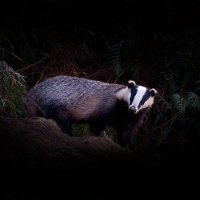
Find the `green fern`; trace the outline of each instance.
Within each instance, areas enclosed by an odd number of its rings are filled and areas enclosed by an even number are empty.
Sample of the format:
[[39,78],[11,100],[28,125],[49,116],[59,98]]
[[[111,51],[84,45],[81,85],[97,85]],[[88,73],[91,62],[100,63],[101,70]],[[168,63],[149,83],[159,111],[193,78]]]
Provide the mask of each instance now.
[[176,53],[168,66],[169,73],[170,72],[173,76],[173,80],[175,80],[176,84],[176,86],[180,89],[184,88],[190,78],[193,74],[193,72],[191,72],[197,68],[195,64],[194,59],[191,53],[191,52],[185,50],[181,50]]
[[113,67],[114,72],[117,77],[119,77],[122,71],[122,69],[120,64],[121,48],[123,44],[123,40],[120,40],[120,41],[110,46],[108,56],[109,62],[112,67]]
[[172,102],[174,107],[176,111],[180,113],[181,115],[185,114],[186,102],[187,102],[185,98],[179,94],[178,93],[174,93],[176,94],[171,95]]
[[165,79],[168,81],[170,88],[170,93],[173,94],[181,90],[180,89],[180,88],[177,83],[176,78],[174,74],[174,72],[173,74],[170,70],[168,73],[168,74],[165,75]]
[[[108,59],[110,64],[113,68],[113,70],[117,78],[121,76],[123,71],[122,70],[121,64],[121,60],[128,56],[135,45],[135,40],[131,38],[130,39],[120,40],[115,43],[111,45],[110,46],[108,50]],[[130,67],[126,67],[129,69],[132,68],[132,63]]]
[[200,98],[196,93],[192,92],[188,92],[187,99],[187,106],[190,110],[191,108],[191,111],[195,112],[200,110]]
[[169,88],[168,92],[161,100],[161,112],[159,111],[158,115],[161,117],[154,119],[156,120],[153,124],[154,129],[157,130],[161,128],[160,132],[160,136],[158,139],[159,143],[163,142],[170,134],[173,138],[173,134],[176,132],[181,133],[185,133],[192,127],[198,131],[199,123],[197,119],[199,115],[200,107],[200,96],[197,94],[198,90],[198,83],[196,88],[193,89],[193,91],[188,91],[187,87],[183,87],[188,83],[189,79],[186,80],[186,82],[181,82],[176,78],[180,76],[174,74],[174,70],[169,69],[168,74],[164,75],[168,83]]

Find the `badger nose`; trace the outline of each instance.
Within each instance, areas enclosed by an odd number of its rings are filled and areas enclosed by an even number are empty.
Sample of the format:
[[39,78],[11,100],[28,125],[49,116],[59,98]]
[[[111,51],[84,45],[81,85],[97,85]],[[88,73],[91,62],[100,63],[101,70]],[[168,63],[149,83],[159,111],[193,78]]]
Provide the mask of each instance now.
[[134,112],[136,112],[136,108],[134,107],[135,106],[131,107],[131,110]]
[[135,106],[131,106],[130,108],[129,106],[129,110],[134,113],[136,113],[137,110]]

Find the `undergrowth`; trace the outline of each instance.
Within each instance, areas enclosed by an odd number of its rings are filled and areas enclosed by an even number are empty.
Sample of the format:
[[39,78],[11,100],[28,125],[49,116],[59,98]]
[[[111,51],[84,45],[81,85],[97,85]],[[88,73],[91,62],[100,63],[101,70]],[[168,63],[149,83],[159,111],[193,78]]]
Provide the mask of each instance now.
[[24,77],[15,71],[4,61],[0,61],[0,86],[1,84],[0,91],[0,116],[13,117],[19,117],[24,115],[24,112],[22,106],[22,99],[24,95],[26,90]]

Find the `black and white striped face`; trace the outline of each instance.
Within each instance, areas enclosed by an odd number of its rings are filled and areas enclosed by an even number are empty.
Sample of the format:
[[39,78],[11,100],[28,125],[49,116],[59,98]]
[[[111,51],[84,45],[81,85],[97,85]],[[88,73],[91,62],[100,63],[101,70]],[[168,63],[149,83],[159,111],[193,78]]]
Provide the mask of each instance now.
[[129,106],[129,110],[132,112],[137,113],[141,110],[146,108],[150,108],[153,105],[154,101],[154,97],[157,93],[158,92],[154,89],[149,89],[143,86],[137,85],[136,84],[134,81],[129,81],[128,87],[129,91],[129,96],[128,100],[129,100],[128,104]]

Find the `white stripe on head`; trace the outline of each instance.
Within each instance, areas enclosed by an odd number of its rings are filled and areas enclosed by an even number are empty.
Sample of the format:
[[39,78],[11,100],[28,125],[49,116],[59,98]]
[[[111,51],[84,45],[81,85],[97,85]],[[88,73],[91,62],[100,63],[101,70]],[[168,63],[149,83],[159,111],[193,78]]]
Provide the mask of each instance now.
[[135,96],[133,101],[129,107],[129,108],[134,107],[136,110],[137,113],[138,109],[139,104],[141,101],[144,95],[147,90],[147,88],[142,86],[138,86],[137,88],[137,92]]

